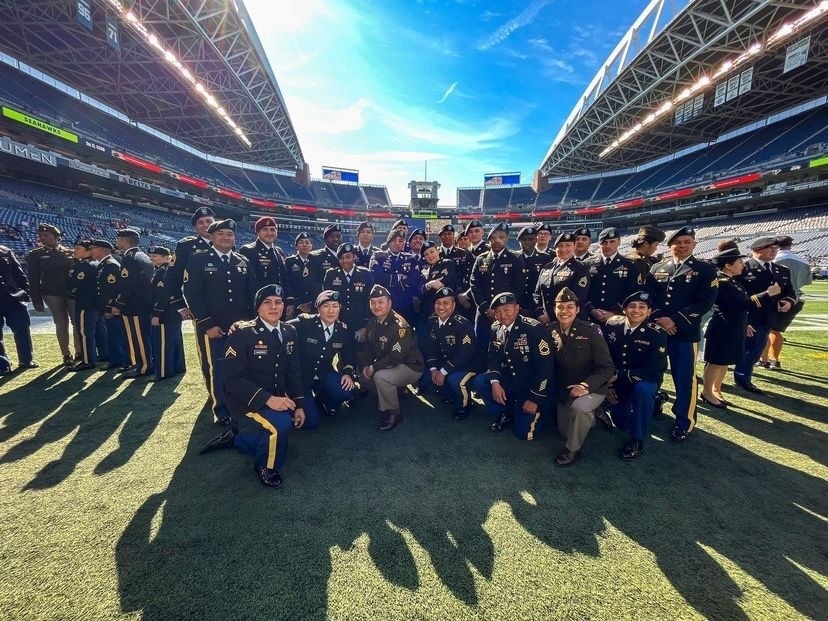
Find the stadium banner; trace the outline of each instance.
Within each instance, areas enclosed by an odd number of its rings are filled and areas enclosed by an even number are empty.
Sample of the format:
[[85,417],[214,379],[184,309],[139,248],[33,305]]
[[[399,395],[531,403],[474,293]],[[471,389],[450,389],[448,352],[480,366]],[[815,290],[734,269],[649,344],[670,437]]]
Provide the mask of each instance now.
[[811,38],[810,35],[796,42],[787,47],[785,61],[783,70],[783,74],[793,70],[807,63],[809,52]]
[[0,137],[0,152],[17,157],[41,163],[55,167],[58,165],[56,155],[31,146],[14,141],[6,137]]
[[106,13],[106,39],[108,44],[118,52],[120,49],[120,38],[117,18],[110,13]]
[[726,99],[727,86],[727,82],[722,82],[716,86],[714,100],[714,108],[718,107],[725,103]]
[[359,183],[359,171],[357,170],[340,168],[327,166],[323,166],[322,171],[322,176],[324,180],[341,181],[355,183]]
[[2,106],[2,112],[3,116],[57,137],[61,138],[77,144],[79,140],[77,135],[52,125],[42,120],[6,106]]
[[742,95],[752,89],[752,85],[753,67],[749,67],[740,74],[740,79],[739,84],[738,95]]
[[520,184],[521,172],[510,172],[506,173],[500,173],[484,174],[484,186],[503,186],[516,185]]
[[105,178],[110,178],[110,171],[92,164],[81,162],[77,160],[68,160],[68,167],[90,174]]
[[809,168],[814,168],[822,166],[828,165],[828,156],[824,156],[819,158],[814,159],[809,162]]
[[112,150],[111,155],[115,158],[151,172],[158,174],[162,173],[162,168],[158,165],[127,153],[123,153],[116,150]]
[[89,30],[93,30],[91,7],[90,0],[77,0],[76,5],[77,21]]
[[91,149],[101,153],[107,153],[108,151],[107,147],[101,145],[97,143],[86,138],[83,138],[83,145]]

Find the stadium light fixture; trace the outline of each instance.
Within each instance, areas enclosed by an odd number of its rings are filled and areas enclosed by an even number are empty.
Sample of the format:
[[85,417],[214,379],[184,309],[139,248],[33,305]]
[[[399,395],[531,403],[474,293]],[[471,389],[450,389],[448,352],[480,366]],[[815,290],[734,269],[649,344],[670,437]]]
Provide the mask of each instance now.
[[191,71],[186,68],[171,50],[167,48],[158,36],[144,25],[136,14],[130,9],[126,9],[119,0],[107,0],[108,4],[114,9],[127,25],[139,33],[150,46],[156,49],[164,60],[176,68],[182,79],[193,85],[196,90],[248,148],[252,148],[252,144],[241,127],[230,117],[219,102],[197,78]]
[[755,42],[739,56],[726,60],[712,73],[712,77],[708,75],[702,75],[696,83],[684,89],[672,99],[668,99],[655,111],[650,112],[639,122],[619,136],[599,153],[600,159],[615,150],[641,129],[649,125],[676,105],[685,101],[697,94],[706,91],[719,79],[766,50],[776,46],[817,19],[828,13],[828,0],[823,0],[820,4],[805,13],[793,22],[786,22],[781,26],[767,39],[765,43]]

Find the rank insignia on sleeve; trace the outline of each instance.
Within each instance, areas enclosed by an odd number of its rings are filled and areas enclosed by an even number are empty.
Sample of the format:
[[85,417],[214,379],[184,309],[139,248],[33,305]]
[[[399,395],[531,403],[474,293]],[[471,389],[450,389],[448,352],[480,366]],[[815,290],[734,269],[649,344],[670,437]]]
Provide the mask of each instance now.
[[541,340],[539,344],[539,351],[540,355],[544,356],[548,356],[551,352],[549,343],[545,340]]
[[229,346],[226,350],[225,354],[225,358],[234,358],[237,356],[236,352],[232,346]]
[[187,270],[185,270],[183,274],[183,281],[184,283],[188,282],[189,278],[189,274]]
[[392,346],[391,350],[396,352],[401,353],[401,344],[398,342]]
[[129,275],[128,269],[127,268],[123,268],[120,273],[120,276],[123,278],[127,278]]
[[711,284],[711,287],[718,287],[718,278],[714,279],[713,280]]
[[539,390],[541,391],[545,390],[547,385],[547,379],[545,379],[540,383]]
[[111,274],[107,277],[107,281],[109,284],[113,284],[116,283],[116,277],[113,275],[115,274]]
[[580,287],[586,287],[588,283],[588,278],[585,276],[579,280],[578,285]]
[[471,344],[471,339],[469,335],[466,335],[462,340],[462,344],[468,345]]

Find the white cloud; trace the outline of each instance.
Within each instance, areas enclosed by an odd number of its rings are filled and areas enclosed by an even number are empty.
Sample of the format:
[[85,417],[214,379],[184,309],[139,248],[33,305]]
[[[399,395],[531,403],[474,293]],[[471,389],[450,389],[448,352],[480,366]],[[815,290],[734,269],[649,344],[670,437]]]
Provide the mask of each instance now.
[[446,101],[446,100],[455,90],[458,84],[459,83],[455,81],[450,85],[441,98],[437,103],[441,104]]
[[480,50],[484,51],[501,43],[505,40],[515,31],[532,23],[537,15],[552,0],[534,0],[518,15],[504,23],[476,47]]

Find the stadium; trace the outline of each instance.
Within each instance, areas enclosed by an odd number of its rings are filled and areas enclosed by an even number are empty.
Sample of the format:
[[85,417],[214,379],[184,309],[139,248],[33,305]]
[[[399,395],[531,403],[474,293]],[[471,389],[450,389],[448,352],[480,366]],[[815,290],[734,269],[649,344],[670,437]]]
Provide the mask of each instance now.
[[[828,604],[826,400],[828,291],[817,281],[806,290],[806,306],[786,338],[784,372],[756,371],[764,397],[735,396],[733,410],[701,409],[699,427],[688,444],[670,444],[671,415],[654,418],[646,458],[634,465],[617,462],[618,435],[592,431],[588,458],[572,470],[553,470],[551,456],[561,442],[552,432],[529,444],[487,433],[482,409],[460,424],[420,394],[406,396],[407,424],[392,436],[379,436],[365,401],[310,433],[292,433],[288,483],[274,494],[249,479],[250,462],[228,452],[201,458],[197,451],[215,433],[197,370],[162,383],[119,382],[108,374],[66,374],[49,314],[32,312],[33,341],[40,368],[0,377],[0,475],[4,484],[0,616],[6,619],[212,618],[345,619],[633,619],[824,619]],[[170,247],[192,233],[191,218],[200,207],[237,222],[236,246],[256,241],[255,221],[266,215],[277,221],[282,253],[293,256],[295,235],[307,231],[315,249],[325,247],[323,231],[338,223],[344,241],[355,241],[360,223],[371,222],[379,244],[400,218],[434,236],[445,225],[508,223],[514,250],[517,230],[545,222],[554,236],[586,227],[595,232],[614,226],[628,249],[642,225],[657,226],[669,236],[687,226],[695,229],[697,258],[713,258],[721,241],[734,240],[747,256],[756,237],[788,235],[818,281],[828,272],[828,1],[653,0],[626,31],[576,103],[526,185],[518,173],[479,171],[484,182],[441,199],[439,182],[411,175],[409,204],[394,204],[384,179],[362,182],[358,171],[307,160],[276,76],[243,1],[32,0],[0,4],[0,241],[23,263],[38,243],[39,222],[59,226],[65,244],[80,238],[113,238],[125,226],[139,231],[141,248]],[[193,330],[184,325],[188,365],[198,367]],[[663,388],[676,394],[668,374]]]

